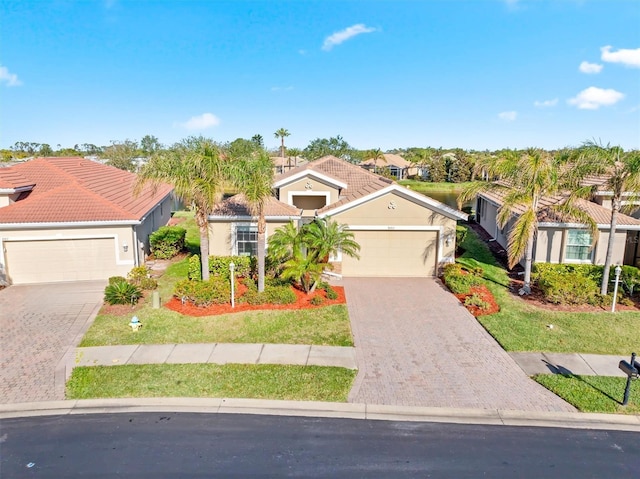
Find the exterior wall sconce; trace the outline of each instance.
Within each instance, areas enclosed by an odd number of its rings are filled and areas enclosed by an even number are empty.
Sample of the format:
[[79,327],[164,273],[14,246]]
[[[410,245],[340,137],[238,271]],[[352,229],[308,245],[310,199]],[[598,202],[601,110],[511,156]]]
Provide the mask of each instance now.
[[445,237],[445,244],[448,248],[451,244],[452,240],[452,236],[451,234],[447,234]]
[[122,246],[124,252],[126,253],[128,251],[128,247],[129,247],[126,241],[127,240],[123,241]]

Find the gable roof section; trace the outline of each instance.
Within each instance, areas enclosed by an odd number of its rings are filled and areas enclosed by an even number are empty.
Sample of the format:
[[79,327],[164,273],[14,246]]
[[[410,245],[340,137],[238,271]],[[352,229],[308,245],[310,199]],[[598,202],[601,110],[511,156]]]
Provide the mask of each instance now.
[[[241,194],[237,194],[219,203],[209,217],[210,221],[218,219],[227,220],[231,217],[251,217],[253,216],[247,203],[245,196]],[[271,218],[299,218],[301,214],[301,210],[295,207],[282,202],[278,200],[274,197],[270,197],[265,204],[265,216]]]
[[452,208],[434,199],[403,187],[395,183],[382,189],[370,192],[369,194],[363,195],[356,199],[348,201],[340,201],[318,210],[318,216],[323,217],[340,213],[366,202],[392,192],[437,212],[451,219],[458,220],[468,220],[468,215],[462,212]]
[[[567,217],[563,218],[551,209],[552,206],[560,204],[566,200],[566,196],[556,196],[552,197],[543,197],[540,201],[541,208],[539,209],[537,217],[539,226],[558,226],[562,225],[579,226],[575,219]],[[600,229],[606,229],[609,227],[611,218],[611,210],[590,201],[579,199],[575,201],[575,206],[586,212],[594,221]],[[622,229],[636,229],[640,228],[640,220],[631,217],[622,213],[618,213],[617,220],[618,227]],[[478,195],[490,201],[491,201],[499,207],[502,206],[504,195],[496,191],[490,192],[483,192]],[[521,215],[524,211],[524,207],[517,205],[511,209],[515,215]]]
[[33,187],[34,183],[27,178],[14,168],[8,167],[4,168],[0,168],[0,192],[9,193],[15,193],[15,192]]
[[148,184],[138,196],[134,196],[133,190],[137,175],[126,171],[81,158],[39,158],[8,168],[35,185],[29,195],[23,199],[0,209],[0,223],[63,223],[86,222],[108,222],[112,221],[135,222],[142,220],[149,212],[173,190],[172,186],[164,184],[154,189]]
[[362,166],[375,166],[376,164],[381,167],[390,166],[395,166],[401,168],[407,168],[415,165],[407,160],[401,156],[396,154],[383,154],[385,160],[378,160],[377,162],[372,159],[368,159],[360,164]]

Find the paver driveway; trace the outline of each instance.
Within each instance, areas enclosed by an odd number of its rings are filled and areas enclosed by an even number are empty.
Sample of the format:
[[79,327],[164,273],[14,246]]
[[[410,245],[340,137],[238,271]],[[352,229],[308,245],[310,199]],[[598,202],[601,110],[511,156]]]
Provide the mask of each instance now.
[[88,321],[101,305],[106,281],[87,281],[83,282],[12,286],[0,291],[0,403],[7,403],[64,399],[64,386],[65,378],[63,358],[73,354],[74,347],[79,341]]
[[464,307],[437,280],[425,278],[344,278],[344,283],[355,342],[359,372],[349,398],[351,402],[374,404],[539,411],[576,411],[573,407],[530,379]]

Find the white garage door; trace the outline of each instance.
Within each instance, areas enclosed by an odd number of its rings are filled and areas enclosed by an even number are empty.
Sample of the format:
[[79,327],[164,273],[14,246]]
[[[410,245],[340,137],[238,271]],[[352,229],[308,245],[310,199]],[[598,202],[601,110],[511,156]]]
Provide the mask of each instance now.
[[99,239],[41,240],[33,241],[4,241],[7,272],[13,284],[105,279],[116,274],[115,242],[114,238],[101,238]]
[[438,239],[438,233],[434,231],[353,231],[356,241],[361,247],[359,260],[342,255],[342,275],[347,276],[374,277],[378,276],[389,277],[416,277],[435,276],[436,272]]

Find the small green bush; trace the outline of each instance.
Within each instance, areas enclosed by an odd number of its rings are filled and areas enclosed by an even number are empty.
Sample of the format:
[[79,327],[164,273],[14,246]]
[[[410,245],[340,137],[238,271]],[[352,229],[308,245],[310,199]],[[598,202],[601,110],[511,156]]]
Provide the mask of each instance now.
[[547,301],[557,304],[596,304],[601,300],[599,297],[599,285],[587,271],[571,271],[564,268],[549,268],[542,273],[538,273],[536,281],[539,288]]
[[192,280],[201,280],[202,276],[201,263],[199,255],[195,254],[189,257],[188,264],[188,278]]
[[443,270],[443,279],[447,287],[455,294],[466,294],[470,292],[471,287],[481,284],[481,280],[480,277],[473,275],[463,269],[460,264],[452,263],[445,266]]
[[324,301],[324,299],[322,296],[316,295],[310,301],[311,304],[315,306],[321,305]]
[[111,284],[123,282],[127,282],[127,280],[125,277],[121,276],[113,276],[108,279],[108,284]]
[[255,259],[249,256],[209,256],[209,271],[214,276],[224,278],[228,280],[230,277],[230,263],[234,262],[234,268],[235,276],[247,278],[251,276],[254,269]]
[[151,250],[155,257],[159,259],[169,259],[177,255],[184,249],[186,230],[178,226],[163,226],[149,236]]
[[459,225],[456,225],[456,247],[459,248],[466,238],[468,233],[468,229],[463,226]]
[[489,309],[490,305],[487,301],[483,300],[481,296],[474,292],[473,294],[465,298],[464,302],[465,306],[474,306],[479,308],[485,310]]
[[[620,279],[624,288],[630,296],[633,296],[635,290],[640,283],[640,269],[629,265],[624,265],[621,272]],[[610,269],[614,270],[615,267]]]
[[231,294],[229,281],[219,278],[212,278],[207,281],[199,281],[186,279],[178,282],[175,287],[174,294],[177,298],[188,301],[198,306],[208,306],[212,304],[222,304],[230,302],[230,294]]
[[[278,286],[272,286],[266,285],[265,290],[261,293],[258,292],[254,281],[250,280],[249,290],[238,299],[239,302],[253,305],[268,304],[291,304],[296,302],[297,298],[290,285]],[[247,284],[247,280],[245,280],[245,284]]]
[[136,286],[129,283],[126,281],[115,281],[107,285],[105,289],[104,301],[112,305],[119,304],[136,304],[142,296],[140,289]]
[[329,287],[328,289],[325,289],[327,299],[332,300],[334,300],[338,298],[338,294],[333,288]]
[[134,267],[128,274],[127,279],[129,283],[134,285],[143,290],[152,290],[156,289],[158,285],[156,280],[150,277],[149,276],[149,269],[145,266]]

